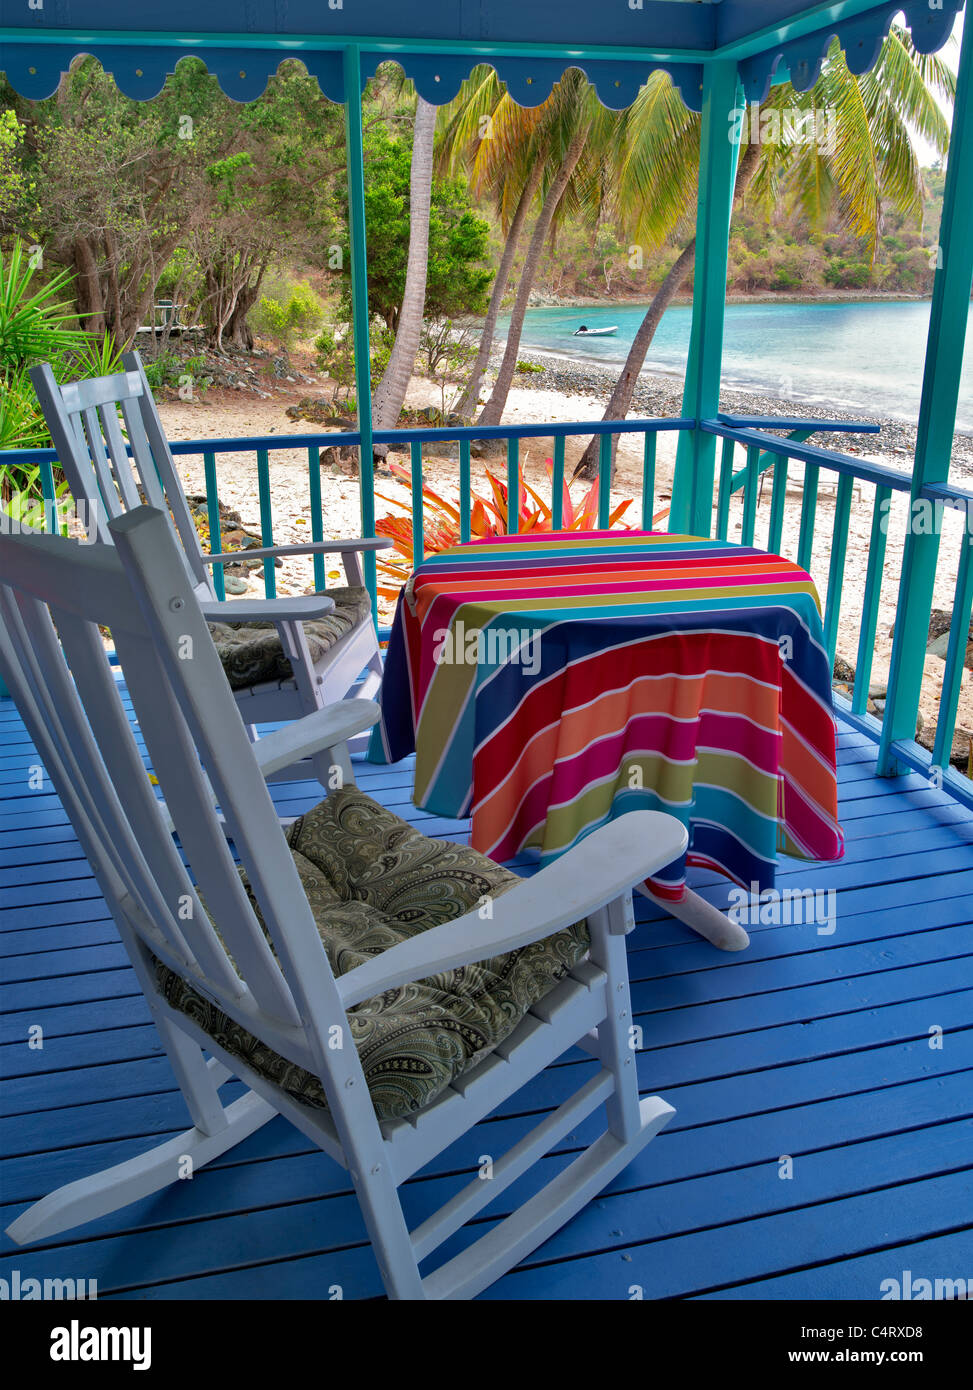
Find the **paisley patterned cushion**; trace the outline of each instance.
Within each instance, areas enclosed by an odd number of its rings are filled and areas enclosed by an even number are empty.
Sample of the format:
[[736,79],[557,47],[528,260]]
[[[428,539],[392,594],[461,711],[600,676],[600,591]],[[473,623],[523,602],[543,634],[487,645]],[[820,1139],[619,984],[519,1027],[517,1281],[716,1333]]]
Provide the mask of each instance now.
[[[208,625],[230,685],[237,690],[263,681],[291,679],[293,673],[291,663],[284,653],[276,628],[270,623],[216,623]],[[311,658],[314,663],[341,637],[371,614],[370,600],[365,587],[337,587],[327,591],[336,606],[324,617],[305,622],[303,626]]]
[[[517,876],[468,847],[427,838],[353,786],[334,793],[287,829],[288,841],[333,972],[338,976],[409,937],[457,917],[482,902],[484,907],[519,881]],[[383,1120],[409,1115],[436,1097],[447,1085],[509,1035],[521,1018],[585,955],[590,940],[584,920],[528,947],[390,990],[356,1006],[349,1015],[352,1036],[362,1062],[376,1113]],[[323,1108],[326,1102],[320,1080],[266,1046],[193,989],[183,978],[157,961],[155,971],[163,994],[170,1004],[188,1014],[223,1046],[302,1103]]]

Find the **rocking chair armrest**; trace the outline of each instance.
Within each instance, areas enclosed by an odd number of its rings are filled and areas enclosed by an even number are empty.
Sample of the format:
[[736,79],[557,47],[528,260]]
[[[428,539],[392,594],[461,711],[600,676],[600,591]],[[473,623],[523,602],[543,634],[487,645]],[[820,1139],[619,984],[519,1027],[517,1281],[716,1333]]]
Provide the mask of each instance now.
[[247,560],[277,557],[287,558],[307,554],[375,551],[390,548],[393,543],[390,539],[382,537],[328,540],[267,547],[249,548],[239,551],[202,555],[203,564],[226,564],[239,563],[242,558]]
[[252,747],[262,774],[265,778],[307,756],[341,743],[373,726],[381,718],[378,703],[364,699],[347,699],[315,711],[257,740]]
[[295,596],[276,599],[248,599],[221,601],[203,601],[200,606],[206,622],[265,622],[308,621],[323,617],[335,608],[334,600],[323,593],[306,596]]
[[533,877],[522,881],[494,900],[492,919],[484,920],[479,908],[394,946],[338,978],[336,984],[345,1010],[386,990],[511,951],[551,935],[614,900],[655,871],[676,859],[689,843],[686,829],[673,817],[661,812],[632,811],[601,827]]

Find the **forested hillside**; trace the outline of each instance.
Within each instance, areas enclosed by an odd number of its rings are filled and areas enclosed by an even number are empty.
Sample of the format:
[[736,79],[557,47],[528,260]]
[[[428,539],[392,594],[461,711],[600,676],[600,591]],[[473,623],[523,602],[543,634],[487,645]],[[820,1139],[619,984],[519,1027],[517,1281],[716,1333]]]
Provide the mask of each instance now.
[[[872,260],[867,241],[842,228],[837,218],[822,230],[812,229],[800,214],[766,210],[763,206],[737,211],[733,217],[728,285],[731,294],[775,293],[826,297],[840,291],[928,296],[932,288],[944,175],[939,165],[923,171],[926,192],[922,223],[887,210]],[[642,268],[637,268],[638,251],[623,242],[613,225],[604,221],[593,236],[590,226],[569,219],[558,229],[555,241],[542,260],[537,282],[538,299],[625,298],[645,299],[653,294],[677,258],[676,246],[642,258]],[[501,237],[496,235],[494,250],[498,257]],[[683,292],[691,292],[691,275]]]

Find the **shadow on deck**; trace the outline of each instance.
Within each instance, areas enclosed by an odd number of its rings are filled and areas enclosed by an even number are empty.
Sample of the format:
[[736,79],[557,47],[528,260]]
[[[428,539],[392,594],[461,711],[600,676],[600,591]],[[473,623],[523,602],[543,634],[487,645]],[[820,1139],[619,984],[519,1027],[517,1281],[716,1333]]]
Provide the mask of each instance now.
[[[668,1128],[593,1204],[483,1296],[489,1298],[880,1298],[885,1279],[973,1276],[973,816],[915,774],[891,782],[873,776],[873,744],[845,727],[840,738],[841,813],[848,843],[844,862],[816,867],[784,860],[779,886],[836,891],[836,931],[822,936],[814,925],[754,926],[748,952],[727,957],[638,898],[638,927],[629,939],[634,1019],[644,1032],[638,1061],[641,1090],[663,1095],[678,1111]],[[33,749],[10,700],[0,702],[0,821],[2,1146],[0,1227],[53,1187],[131,1156],[187,1126],[183,1103],[97,886],[50,785],[30,790]],[[98,1295],[154,1299],[290,1298],[371,1297],[383,1290],[347,1176],[280,1118],[193,1178],[68,1235],[18,1251],[3,1237],[3,1275],[97,1279]],[[407,1216],[415,1225],[475,1172],[484,1154],[500,1154],[576,1084],[577,1068],[597,1065],[574,1051],[407,1185]],[[467,823],[440,821],[411,806],[412,765],[381,768],[355,762],[361,788],[434,836],[464,839]],[[318,798],[311,784],[275,787],[281,809],[295,813]],[[585,1125],[537,1168],[535,1187],[587,1140]],[[705,895],[725,904],[726,882],[696,870],[690,881]],[[519,1183],[500,1199],[497,1217],[525,1194]],[[29,1030],[40,1026],[44,1046],[28,1046]]]

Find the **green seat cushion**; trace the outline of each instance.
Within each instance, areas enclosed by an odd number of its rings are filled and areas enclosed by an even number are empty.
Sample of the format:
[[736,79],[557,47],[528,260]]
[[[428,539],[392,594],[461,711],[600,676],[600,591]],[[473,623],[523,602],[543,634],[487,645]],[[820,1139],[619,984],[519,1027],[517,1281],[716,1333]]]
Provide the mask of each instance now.
[[[293,675],[292,663],[284,653],[276,627],[270,623],[220,623],[208,625],[231,688],[240,689],[265,681],[290,679]],[[312,661],[316,664],[328,649],[340,638],[371,616],[370,598],[365,587],[330,588],[326,593],[334,600],[335,608],[324,617],[302,623]]]
[[[486,933],[490,902],[520,881],[516,875],[468,847],[427,838],[353,786],[337,791],[289,827],[286,835],[326,953],[336,977],[406,939],[482,905]],[[376,1114],[382,1121],[409,1115],[428,1103],[510,1034],[529,1009],[555,986],[586,953],[590,942],[585,920],[527,947],[403,986],[362,1002],[348,1013],[352,1037],[360,1055]],[[320,1107],[327,1105],[320,1080],[265,1045],[162,963],[156,962],[157,979],[168,1003],[187,1014],[224,1048],[302,1103]]]

